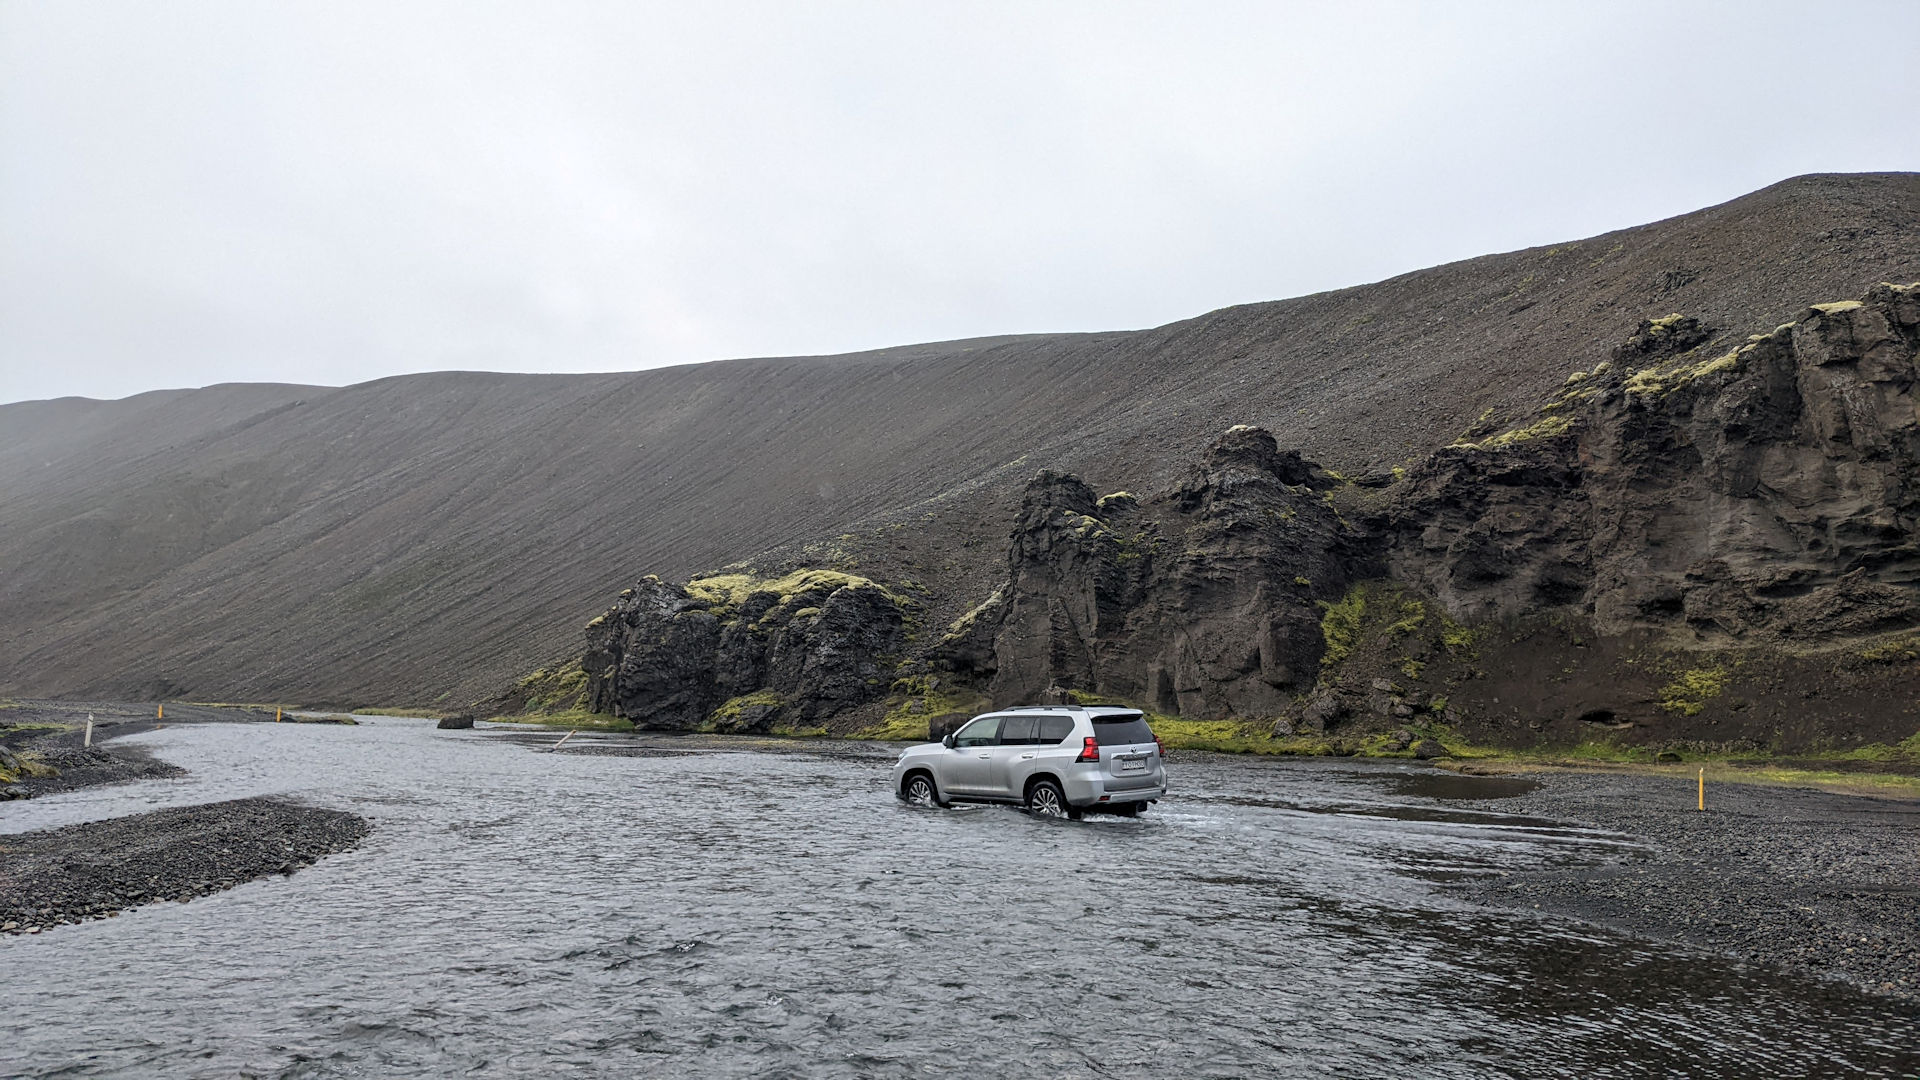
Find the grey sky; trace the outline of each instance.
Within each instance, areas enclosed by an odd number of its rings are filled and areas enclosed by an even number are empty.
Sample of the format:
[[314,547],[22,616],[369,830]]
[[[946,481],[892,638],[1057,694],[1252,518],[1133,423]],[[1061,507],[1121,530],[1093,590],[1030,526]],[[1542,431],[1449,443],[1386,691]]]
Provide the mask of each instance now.
[[1729,198],[1801,172],[1920,169],[1920,3],[961,4],[221,3],[0,2],[0,401],[249,380],[339,383],[444,367],[542,371],[626,369],[737,356],[831,352],[977,334],[1149,326],[1222,306],[1354,284],[1445,261],[1637,224]]

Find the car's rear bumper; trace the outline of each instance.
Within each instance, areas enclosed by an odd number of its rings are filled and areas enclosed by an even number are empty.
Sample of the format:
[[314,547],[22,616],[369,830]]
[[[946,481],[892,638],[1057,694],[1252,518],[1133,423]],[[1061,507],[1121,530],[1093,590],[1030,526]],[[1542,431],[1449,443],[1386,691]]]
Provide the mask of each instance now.
[[1152,801],[1162,797],[1166,790],[1165,778],[1164,774],[1154,779],[1149,786],[1118,786],[1105,776],[1068,776],[1062,779],[1067,801],[1077,808],[1096,808],[1100,806]]

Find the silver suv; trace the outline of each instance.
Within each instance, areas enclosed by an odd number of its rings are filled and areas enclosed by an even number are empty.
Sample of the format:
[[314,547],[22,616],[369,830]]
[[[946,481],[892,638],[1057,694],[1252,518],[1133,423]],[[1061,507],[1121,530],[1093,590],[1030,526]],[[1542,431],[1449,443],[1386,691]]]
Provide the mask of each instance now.
[[1092,707],[1019,707],[976,716],[941,742],[917,745],[904,750],[892,773],[897,797],[910,803],[945,806],[952,801],[1015,803],[1038,815],[1078,818],[1087,810],[1135,816],[1166,792],[1163,748],[1138,710],[1096,706]]

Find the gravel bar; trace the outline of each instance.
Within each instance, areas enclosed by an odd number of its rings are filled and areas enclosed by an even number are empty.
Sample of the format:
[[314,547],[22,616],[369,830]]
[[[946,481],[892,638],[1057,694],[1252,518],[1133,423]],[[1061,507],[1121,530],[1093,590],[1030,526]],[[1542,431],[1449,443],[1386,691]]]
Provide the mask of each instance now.
[[268,798],[247,799],[177,808],[0,838],[0,933],[35,933],[50,926],[115,915],[129,908],[165,900],[183,901],[215,893],[266,875],[292,873],[327,855],[352,848],[370,832],[370,823],[355,814]]

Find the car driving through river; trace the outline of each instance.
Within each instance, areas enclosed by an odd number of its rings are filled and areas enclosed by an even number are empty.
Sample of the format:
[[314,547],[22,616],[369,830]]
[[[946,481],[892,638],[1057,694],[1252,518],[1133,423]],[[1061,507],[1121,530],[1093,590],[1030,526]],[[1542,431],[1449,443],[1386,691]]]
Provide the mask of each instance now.
[[939,742],[916,745],[903,751],[891,775],[896,796],[909,803],[944,806],[955,801],[1017,804],[1040,816],[1077,818],[1090,811],[1135,816],[1166,793],[1164,751],[1140,711],[1115,706],[1031,706],[1001,710],[977,716]]

